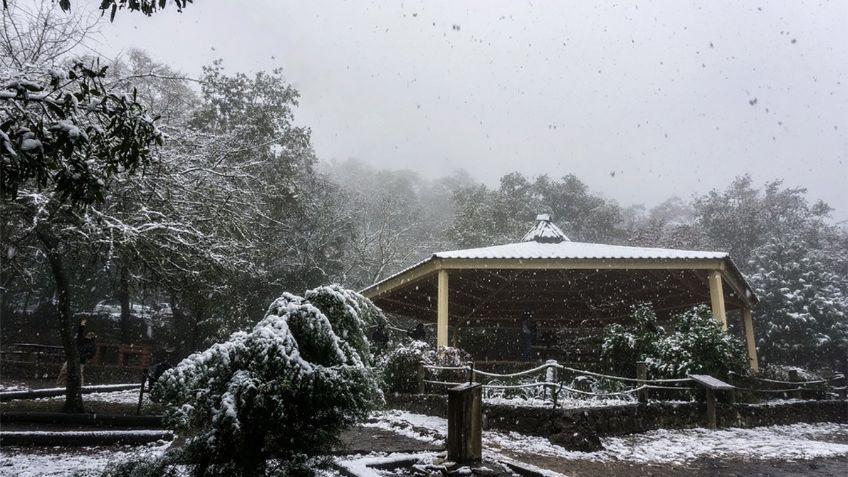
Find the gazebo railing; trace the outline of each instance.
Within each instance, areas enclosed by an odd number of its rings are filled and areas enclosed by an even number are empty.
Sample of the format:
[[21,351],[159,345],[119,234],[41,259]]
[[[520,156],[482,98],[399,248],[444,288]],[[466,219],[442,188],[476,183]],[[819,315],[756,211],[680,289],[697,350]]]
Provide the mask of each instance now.
[[[691,378],[665,379],[648,379],[640,374],[639,378],[630,378],[599,373],[564,366],[551,359],[543,364],[529,369],[511,373],[496,373],[477,369],[472,363],[459,366],[443,366],[422,364],[419,374],[419,389],[423,389],[425,385],[454,386],[462,383],[455,380],[447,380],[425,379],[426,372],[446,372],[463,373],[468,377],[462,382],[491,380],[482,384],[484,390],[523,390],[538,389],[545,400],[549,399],[554,407],[558,406],[559,399],[564,393],[598,399],[609,399],[636,395],[641,402],[647,401],[649,390],[682,391],[692,391],[697,388],[679,385],[691,382]],[[573,374],[575,379],[582,376],[608,380],[632,385],[622,390],[617,389],[608,391],[588,391],[569,386],[559,378],[562,370]],[[494,380],[511,380],[540,374],[544,373],[544,379],[522,383],[508,383],[490,382]]]
[[[633,378],[600,373],[564,366],[553,360],[549,360],[545,363],[529,369],[511,373],[499,373],[484,371],[476,368],[473,363],[457,366],[444,366],[421,364],[419,371],[419,392],[424,392],[425,385],[438,386],[455,386],[465,382],[482,381],[483,390],[525,390],[538,389],[545,400],[550,400],[554,408],[558,407],[558,401],[563,393],[597,399],[610,399],[625,396],[636,396],[639,402],[648,402],[649,394],[661,394],[667,396],[671,393],[680,392],[692,393],[700,389],[691,377],[652,379],[647,379],[647,368],[643,362],[637,363],[637,377]],[[798,380],[784,381],[733,374],[733,387],[737,390],[760,394],[781,394],[798,399],[802,398],[803,393],[815,392],[846,399],[846,379],[844,375],[836,374],[828,378],[802,381]],[[615,389],[608,391],[587,391],[567,385],[560,378],[561,370],[572,374],[575,380],[580,377],[588,377],[615,382],[631,386],[625,389]],[[458,380],[427,379],[427,372],[452,372],[457,378],[461,372],[466,379]],[[521,383],[500,383],[495,380],[512,380],[541,374],[544,373],[544,379]],[[841,387],[835,384],[842,382]]]
[[808,380],[800,380],[796,372],[790,374],[790,380],[780,380],[740,375],[736,373],[731,373],[732,380],[737,389],[757,394],[782,394],[797,399],[801,399],[805,393],[834,394],[840,399],[846,399],[846,392],[848,388],[846,384],[846,376],[838,372],[825,378]]

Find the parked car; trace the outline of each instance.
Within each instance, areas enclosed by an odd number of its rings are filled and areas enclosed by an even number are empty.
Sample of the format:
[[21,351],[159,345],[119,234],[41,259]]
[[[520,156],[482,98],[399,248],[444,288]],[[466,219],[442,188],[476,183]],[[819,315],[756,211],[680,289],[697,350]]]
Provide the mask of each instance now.
[[[121,311],[121,305],[119,300],[115,299],[109,299],[100,301],[96,304],[93,310],[95,314],[106,316],[113,320],[117,320],[120,319]],[[151,307],[135,303],[130,303],[130,313],[132,317],[139,318],[149,322],[152,317],[153,313]]]
[[161,319],[171,319],[173,316],[173,311],[169,303],[160,303],[155,305],[154,318]]
[[100,301],[96,304],[93,310],[94,314],[105,315],[116,315],[116,319],[120,317],[121,309],[120,301],[116,299],[108,299]]

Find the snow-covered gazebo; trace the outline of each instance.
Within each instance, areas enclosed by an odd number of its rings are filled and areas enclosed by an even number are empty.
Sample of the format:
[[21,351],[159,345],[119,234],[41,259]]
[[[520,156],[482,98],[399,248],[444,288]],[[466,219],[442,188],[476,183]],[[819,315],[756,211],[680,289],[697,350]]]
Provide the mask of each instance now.
[[649,301],[658,315],[667,315],[700,304],[709,304],[715,317],[727,331],[729,310],[739,310],[752,369],[758,368],[751,310],[758,300],[727,253],[608,245],[570,241],[546,214],[540,214],[536,224],[520,242],[488,247],[435,253],[428,258],[363,290],[364,294],[386,311],[424,321],[436,321],[437,346],[449,345],[449,331],[455,335],[463,327],[514,325],[529,311],[537,323],[550,327],[589,322],[601,326],[628,317],[632,305]]

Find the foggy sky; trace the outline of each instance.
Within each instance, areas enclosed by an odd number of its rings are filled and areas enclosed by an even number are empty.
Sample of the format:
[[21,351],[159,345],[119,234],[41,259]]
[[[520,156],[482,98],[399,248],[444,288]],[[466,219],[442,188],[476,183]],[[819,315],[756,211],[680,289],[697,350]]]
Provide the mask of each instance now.
[[103,26],[101,41],[90,45],[112,59],[134,46],[144,49],[154,58],[192,75],[199,75],[201,66],[221,57],[229,72],[282,68],[286,77],[302,94],[296,121],[312,128],[315,151],[323,160],[356,158],[379,167],[412,169],[433,178],[464,168],[477,179],[493,185],[501,175],[516,170],[529,175],[575,173],[593,189],[626,205],[642,203],[650,206],[674,194],[687,198],[715,187],[725,188],[735,175],[751,172],[756,182],[785,177],[787,185],[809,187],[811,199],[822,198],[837,208],[836,219],[848,220],[848,2],[662,2],[598,5],[594,2],[304,2],[197,0],[180,15],[171,7],[149,18],[120,11],[113,25]]

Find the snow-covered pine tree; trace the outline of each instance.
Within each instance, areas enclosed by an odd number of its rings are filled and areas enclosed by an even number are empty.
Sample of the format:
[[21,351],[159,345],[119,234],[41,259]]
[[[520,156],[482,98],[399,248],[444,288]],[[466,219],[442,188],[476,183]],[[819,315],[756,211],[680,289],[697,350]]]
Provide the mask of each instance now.
[[285,462],[302,461],[303,457],[327,450],[342,429],[364,418],[383,400],[375,373],[369,365],[370,357],[365,332],[367,326],[385,318],[369,300],[354,292],[332,285],[308,291],[305,298],[286,293],[271,304],[265,317],[249,332],[236,332],[227,340],[189,357],[161,377],[151,395],[165,404],[169,424],[189,441],[183,454],[198,475],[264,475],[266,460],[273,457]]
[[761,359],[766,362],[817,367],[825,366],[840,367],[848,357],[848,276],[838,272],[848,266],[848,254],[837,249],[825,250],[813,248],[808,241],[796,236],[782,239],[776,238],[755,250],[749,265],[754,272],[748,277],[760,299],[756,312],[756,332]]

